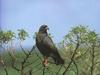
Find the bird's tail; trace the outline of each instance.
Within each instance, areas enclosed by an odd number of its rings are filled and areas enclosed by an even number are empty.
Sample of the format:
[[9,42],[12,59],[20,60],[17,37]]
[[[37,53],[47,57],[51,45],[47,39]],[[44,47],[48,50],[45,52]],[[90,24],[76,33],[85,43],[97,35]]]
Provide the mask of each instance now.
[[60,58],[59,57],[56,61],[56,64],[59,65],[64,64],[64,59]]
[[52,55],[53,60],[54,60],[56,65],[63,65],[65,63],[63,58],[58,54],[53,56]]

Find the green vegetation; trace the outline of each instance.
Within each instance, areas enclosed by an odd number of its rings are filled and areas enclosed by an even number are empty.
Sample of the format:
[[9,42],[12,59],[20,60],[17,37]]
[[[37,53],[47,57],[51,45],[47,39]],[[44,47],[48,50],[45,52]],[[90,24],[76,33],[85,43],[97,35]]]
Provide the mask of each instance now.
[[[49,61],[48,67],[46,69],[42,64],[43,58],[41,54],[39,52],[35,47],[35,46],[30,50],[25,50],[22,45],[22,42],[27,39],[28,35],[29,36],[27,32],[25,30],[21,29],[18,30],[18,34],[16,37],[16,34],[14,32],[10,31],[0,31],[0,46],[7,52],[2,53],[0,56],[0,75],[100,75],[100,38],[99,34],[98,34],[94,31],[90,30],[87,26],[78,25],[78,26],[73,27],[65,36],[63,40],[58,44],[59,50],[59,52],[64,59],[65,60],[65,64],[63,65],[55,65],[53,60],[50,58],[48,59]],[[18,40],[19,47],[22,49],[20,51],[16,51],[16,48],[13,47],[14,42],[12,41],[16,39],[17,40]],[[35,39],[35,35],[36,35],[35,33],[34,37]]]

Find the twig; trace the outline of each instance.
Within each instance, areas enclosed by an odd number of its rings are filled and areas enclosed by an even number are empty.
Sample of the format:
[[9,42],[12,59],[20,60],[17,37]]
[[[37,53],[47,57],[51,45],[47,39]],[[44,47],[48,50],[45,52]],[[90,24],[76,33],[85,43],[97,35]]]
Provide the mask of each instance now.
[[43,67],[43,75],[45,75],[45,67]]
[[71,60],[68,65],[66,69],[63,73],[62,75],[65,75],[73,61],[74,57],[79,46],[79,42],[78,42],[75,49],[73,54],[71,58]]
[[61,65],[61,66],[57,72],[56,75],[58,75],[63,65]]
[[7,72],[6,66],[3,61],[4,60],[0,59],[0,62],[2,65],[6,74],[7,75],[8,75],[8,70]]
[[40,67],[40,68],[33,72],[34,73],[40,70],[41,70],[42,67]]
[[74,66],[75,64],[76,70],[77,70],[76,75],[79,75],[78,68],[77,64],[76,64],[75,60],[73,60]]
[[95,63],[94,65],[95,54],[94,56],[95,50],[94,52],[95,47],[95,43],[93,43],[92,48],[92,62],[91,71],[91,75],[93,75],[94,69],[94,67]]
[[23,71],[25,67],[24,66],[24,65],[32,53],[35,48],[35,46],[33,46],[31,50],[29,52],[21,63],[21,75],[24,75]]
[[20,45],[21,49],[26,56],[29,54],[27,53],[26,53],[23,47],[21,46],[23,45]]
[[36,54],[38,58],[42,61],[42,58],[38,55],[37,51],[35,54]]
[[29,75],[32,75],[32,67],[29,71]]
[[[31,66],[32,73],[34,73],[40,70],[41,70],[42,67],[41,67],[35,71],[33,72],[34,67],[36,67],[40,65],[40,63],[38,64],[34,66],[33,65],[33,69]],[[28,71],[23,75],[27,75],[28,74],[30,70]]]
[[15,65],[15,60],[16,62],[15,57],[13,57],[11,53],[8,51],[8,53],[12,60],[12,65],[11,63],[12,68],[18,71],[19,73],[20,69],[18,69]]
[[23,67],[26,67],[28,66],[31,65],[39,60],[40,59],[37,59],[31,63],[28,64]]

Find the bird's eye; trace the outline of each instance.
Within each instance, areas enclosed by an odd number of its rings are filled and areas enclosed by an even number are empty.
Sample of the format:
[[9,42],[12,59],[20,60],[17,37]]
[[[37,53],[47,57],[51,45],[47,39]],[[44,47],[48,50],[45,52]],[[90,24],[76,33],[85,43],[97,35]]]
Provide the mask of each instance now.
[[47,26],[43,27],[46,28],[47,28]]

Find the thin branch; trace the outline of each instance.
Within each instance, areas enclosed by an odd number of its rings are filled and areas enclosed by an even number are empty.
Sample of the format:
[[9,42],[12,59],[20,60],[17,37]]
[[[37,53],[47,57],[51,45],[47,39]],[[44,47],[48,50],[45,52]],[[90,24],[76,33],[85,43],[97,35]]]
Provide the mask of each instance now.
[[74,51],[73,56],[72,54],[71,60],[68,65],[66,69],[63,73],[62,75],[65,75],[68,70],[69,69],[71,64],[72,64],[74,57],[79,46],[79,42],[78,42]]
[[26,57],[27,58],[23,58],[25,59],[22,61],[23,66],[24,65],[32,53],[35,48],[35,46],[33,46],[33,47],[29,52]]
[[43,67],[43,74],[41,75],[45,75],[45,67]]
[[58,75],[63,65],[61,65],[61,66],[57,72],[56,75]]
[[24,65],[27,61],[31,55],[33,51],[35,48],[35,46],[33,46],[31,50],[29,52],[21,63],[21,75],[24,75],[23,71],[25,67],[24,66]]
[[29,54],[24,50],[25,49],[21,46],[23,45],[20,45],[21,49],[26,56]]
[[92,62],[91,71],[91,75],[93,75],[94,69],[94,67],[95,63],[94,65],[95,54],[94,56],[95,50],[94,52],[95,46],[93,42],[92,49]]
[[38,55],[37,51],[35,54],[36,54],[38,58],[42,61],[42,58]]
[[21,41],[20,39],[19,43],[20,41],[19,45],[20,43],[20,47],[24,54],[27,56],[28,54],[22,46]]
[[28,64],[23,67],[27,67],[38,61],[40,59],[37,59],[31,63]]
[[73,62],[75,66],[77,71],[76,75],[79,75],[78,68],[77,64],[76,63],[74,59]]
[[[42,66],[35,71],[33,72],[34,67],[36,67],[40,65],[40,63],[38,64],[34,66],[33,65],[33,69],[31,66],[32,73],[34,73],[40,70],[41,70]],[[28,74],[30,70],[26,72],[25,75],[27,75],[27,72]]]
[[38,71],[41,70],[42,67],[38,68],[36,71],[32,72],[34,73]]
[[15,57],[13,57],[11,53],[8,51],[8,53],[12,60],[12,65],[11,63],[12,68],[18,71],[19,73],[20,69],[18,69],[15,65],[15,60],[16,62]]
[[0,62],[2,65],[6,74],[7,75],[8,75],[8,73],[6,65],[5,65],[3,60],[1,59],[0,58]]

